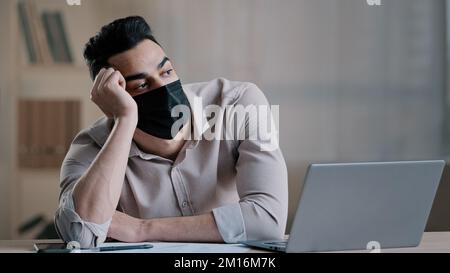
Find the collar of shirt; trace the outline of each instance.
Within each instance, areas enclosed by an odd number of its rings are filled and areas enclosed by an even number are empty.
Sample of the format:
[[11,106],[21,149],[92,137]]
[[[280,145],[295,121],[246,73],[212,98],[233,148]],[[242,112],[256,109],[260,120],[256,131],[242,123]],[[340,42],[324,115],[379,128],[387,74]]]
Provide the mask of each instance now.
[[[201,111],[191,111],[192,118],[193,124],[193,134],[190,141],[189,139],[187,145],[185,145],[186,149],[191,149],[195,148],[198,144],[199,140],[203,134],[210,126],[203,114],[203,105],[201,105]],[[108,138],[113,126],[113,120],[106,117],[103,117],[100,119],[91,126],[88,133],[95,142],[102,148]],[[129,157],[138,156],[145,160],[149,160],[160,157],[156,155],[146,153],[140,150],[133,140],[130,150]],[[196,96],[190,89],[188,85],[183,85],[183,89],[192,107],[194,107],[195,103],[195,98],[200,99],[200,97]],[[197,103],[203,100],[197,100]]]

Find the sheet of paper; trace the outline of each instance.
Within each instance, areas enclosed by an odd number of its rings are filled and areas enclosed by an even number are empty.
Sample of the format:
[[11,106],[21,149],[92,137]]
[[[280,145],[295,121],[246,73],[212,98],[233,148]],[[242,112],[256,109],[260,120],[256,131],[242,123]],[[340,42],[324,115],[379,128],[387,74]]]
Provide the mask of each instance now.
[[[155,242],[149,242],[154,246],[150,249],[139,249],[127,250],[108,252],[99,252],[102,253],[244,253],[252,251],[250,248],[242,244],[217,244],[195,243],[177,243]],[[138,244],[118,243],[105,243],[99,246],[101,247],[112,246],[117,246],[136,245]],[[79,251],[82,253],[86,253],[91,252],[88,250],[86,251]]]

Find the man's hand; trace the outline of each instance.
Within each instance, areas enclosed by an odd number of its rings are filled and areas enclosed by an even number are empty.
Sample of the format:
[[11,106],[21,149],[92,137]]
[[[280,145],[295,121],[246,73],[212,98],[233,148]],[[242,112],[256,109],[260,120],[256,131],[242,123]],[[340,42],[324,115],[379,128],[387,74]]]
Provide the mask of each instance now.
[[112,219],[112,222],[109,229],[108,233],[108,237],[119,241],[124,242],[134,243],[142,241],[141,235],[142,231],[143,221],[139,219],[130,216],[118,211],[116,211]]
[[91,93],[91,99],[104,113],[107,117],[116,119],[124,117],[131,118],[137,122],[137,107],[136,103],[130,95],[125,89],[126,85],[126,81],[120,72],[111,68],[106,69],[101,69],[96,78]]

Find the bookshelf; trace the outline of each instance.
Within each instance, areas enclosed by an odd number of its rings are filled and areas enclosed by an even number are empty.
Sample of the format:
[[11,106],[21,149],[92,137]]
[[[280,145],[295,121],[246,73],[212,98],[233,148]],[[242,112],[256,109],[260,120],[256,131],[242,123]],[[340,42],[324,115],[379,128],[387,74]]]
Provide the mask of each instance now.
[[[0,225],[0,239],[31,239],[35,233],[19,234],[18,227],[25,222],[38,215],[43,215],[49,222],[52,218],[58,202],[59,190],[59,175],[60,163],[47,157],[45,165],[20,164],[21,139],[20,104],[26,102],[43,102],[43,108],[60,107],[57,102],[71,102],[77,105],[76,127],[77,131],[88,126],[102,114],[90,100],[89,93],[92,84],[81,54],[82,46],[91,34],[101,23],[96,21],[95,8],[89,3],[83,3],[83,7],[72,13],[85,15],[86,21],[70,13],[65,1],[43,0],[35,1],[37,14],[60,12],[64,19],[70,19],[65,22],[68,27],[66,32],[68,45],[72,50],[73,61],[64,63],[53,61],[31,62],[28,53],[17,8],[19,0],[4,0],[0,5],[0,30],[4,36],[0,47],[2,60],[0,67],[1,76],[0,95],[1,100],[0,119],[2,126],[8,129],[0,131],[1,148],[0,163],[2,167],[0,177],[1,197],[4,211],[0,211],[1,220],[6,219],[5,224]],[[26,125],[53,130],[46,121],[53,111],[45,111],[47,118],[41,114],[41,119],[35,125]],[[80,20],[90,25],[89,29],[73,27],[75,20]],[[75,133],[71,131],[70,139],[74,137]]]

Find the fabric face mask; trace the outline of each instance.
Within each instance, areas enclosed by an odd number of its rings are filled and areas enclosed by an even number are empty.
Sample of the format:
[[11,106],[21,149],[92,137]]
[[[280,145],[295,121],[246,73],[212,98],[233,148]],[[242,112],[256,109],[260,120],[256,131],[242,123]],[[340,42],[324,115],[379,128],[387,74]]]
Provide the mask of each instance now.
[[190,108],[190,104],[183,90],[180,79],[165,86],[152,90],[140,95],[133,97],[137,104],[138,110],[138,123],[137,128],[138,128],[146,133],[159,138],[166,139],[173,139],[176,135],[172,136],[172,127],[176,121],[187,118],[183,116],[182,118],[178,116],[172,117],[172,109],[179,105],[184,105]]

